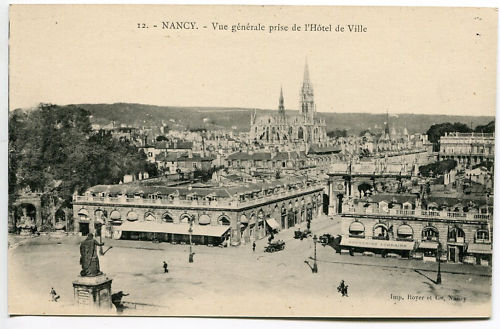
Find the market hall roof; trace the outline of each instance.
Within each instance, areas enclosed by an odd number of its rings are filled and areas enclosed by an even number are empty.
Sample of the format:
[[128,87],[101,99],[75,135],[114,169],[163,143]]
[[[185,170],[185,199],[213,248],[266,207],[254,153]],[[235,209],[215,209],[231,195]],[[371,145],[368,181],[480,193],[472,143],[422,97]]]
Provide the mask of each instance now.
[[220,198],[230,198],[238,195],[259,192],[266,190],[270,190],[281,187],[306,183],[305,179],[298,179],[283,178],[270,182],[246,183],[244,185],[220,187],[219,186],[203,187],[196,187],[184,185],[180,186],[166,186],[159,181],[148,184],[144,184],[146,181],[135,182],[126,184],[112,185],[98,185],[88,188],[86,194],[101,194],[114,196],[121,195],[170,195],[183,196],[194,195],[202,197],[213,196]]

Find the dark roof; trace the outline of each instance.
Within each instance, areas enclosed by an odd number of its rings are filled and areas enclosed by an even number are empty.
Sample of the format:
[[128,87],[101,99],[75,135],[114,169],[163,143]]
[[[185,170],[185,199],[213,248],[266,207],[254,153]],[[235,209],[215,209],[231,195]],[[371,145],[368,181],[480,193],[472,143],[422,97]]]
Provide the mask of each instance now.
[[307,153],[314,154],[321,154],[340,153],[341,151],[342,150],[338,147],[332,146],[320,146],[316,144],[312,144],[309,149],[309,152]]
[[378,203],[382,201],[384,201],[388,203],[394,202],[400,204],[407,202],[414,204],[417,198],[417,195],[411,194],[393,194],[386,193],[382,194],[377,194],[367,197],[365,197],[359,200],[366,202]]
[[189,187],[185,185],[181,186],[167,186],[160,181],[151,182],[145,181],[136,181],[131,183],[115,185],[97,185],[89,188],[86,192],[93,193],[104,193],[112,195],[127,195],[140,194],[144,195],[157,194],[165,195],[176,194],[183,196],[194,194],[201,196],[205,196],[211,194],[223,198],[229,198],[238,194],[261,191],[267,189],[303,182],[305,179],[297,179],[286,178],[278,179],[269,183],[259,182],[261,183],[247,183],[243,185],[232,187],[215,187],[211,186],[203,187],[197,185]]

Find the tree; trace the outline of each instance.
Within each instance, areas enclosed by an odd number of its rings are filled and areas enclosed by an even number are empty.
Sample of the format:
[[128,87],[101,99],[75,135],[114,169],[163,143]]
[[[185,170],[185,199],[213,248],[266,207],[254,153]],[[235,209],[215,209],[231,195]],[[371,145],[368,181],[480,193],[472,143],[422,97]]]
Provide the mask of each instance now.
[[422,166],[419,167],[419,171],[422,176],[427,177],[434,177],[442,175],[447,172],[457,167],[457,162],[454,160],[442,160],[444,161],[440,161]]
[[329,131],[327,132],[327,136],[331,138],[347,137],[347,130],[345,129],[335,129],[337,130]]
[[492,121],[485,125],[480,125],[475,128],[474,131],[480,133],[494,133],[495,131],[495,121]]
[[164,141],[168,141],[168,138],[162,135],[160,135],[156,137],[156,141],[159,142]]
[[447,123],[436,124],[432,125],[427,131],[427,134],[430,142],[434,143],[438,143],[441,136],[443,136],[447,133],[454,132],[467,133],[472,132],[471,128],[465,124],[457,122],[453,123],[445,122]]
[[471,128],[465,124],[458,122],[453,123],[445,122],[447,123],[436,124],[432,125],[427,131],[428,138],[430,142],[434,144],[434,151],[439,151],[439,141],[440,137],[446,135],[444,134],[452,132],[467,133],[472,132]]
[[61,106],[46,104],[41,104],[37,109],[27,113],[14,113],[10,116],[9,125],[9,201],[14,201],[19,190],[26,187],[42,193],[42,203],[45,215],[55,218],[55,211],[62,206],[70,207],[74,191],[81,193],[89,187],[98,184],[114,184],[119,182],[125,174],[142,172],[146,171],[154,173],[154,168],[147,162],[146,155],[128,141],[115,139],[109,134],[96,134],[92,132],[89,117],[89,112],[76,106]]

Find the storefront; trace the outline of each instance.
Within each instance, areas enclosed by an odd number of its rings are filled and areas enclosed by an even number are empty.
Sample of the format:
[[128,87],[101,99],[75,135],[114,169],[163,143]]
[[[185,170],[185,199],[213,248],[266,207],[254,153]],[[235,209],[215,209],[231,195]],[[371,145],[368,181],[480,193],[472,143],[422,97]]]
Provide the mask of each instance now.
[[464,259],[464,262],[486,266],[490,266],[492,259],[492,244],[474,243],[470,243],[467,248],[466,252],[467,254]]
[[355,252],[362,252],[369,251],[375,253],[384,255],[388,253],[394,253],[398,254],[403,257],[410,257],[412,251],[414,250],[415,244],[413,241],[408,241],[386,240],[363,238],[352,237],[345,235],[342,238],[340,243],[341,249],[346,249]]
[[267,218],[266,221],[268,227],[275,233],[276,233],[280,230],[280,226],[277,221],[273,218]]
[[439,242],[432,240],[425,240],[421,242],[420,242],[414,255],[414,258],[419,259],[423,259],[424,261],[428,261],[435,262],[437,259],[437,252],[439,244]]
[[[148,222],[124,222],[122,225],[112,227],[114,231],[113,238],[118,239],[149,240],[154,240],[162,242],[180,243],[189,244],[190,224],[183,224]],[[230,226],[222,225],[193,225],[192,229],[191,238],[193,244],[214,245],[220,245],[229,234]]]

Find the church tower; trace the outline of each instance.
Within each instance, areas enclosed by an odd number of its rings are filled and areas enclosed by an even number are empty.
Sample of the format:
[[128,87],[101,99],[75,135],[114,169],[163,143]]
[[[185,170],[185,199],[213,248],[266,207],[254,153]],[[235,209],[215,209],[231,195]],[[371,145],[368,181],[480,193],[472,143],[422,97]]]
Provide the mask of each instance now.
[[386,116],[385,127],[384,132],[386,136],[389,136],[390,134],[389,123],[389,119],[388,108],[386,111]]
[[279,106],[278,111],[280,115],[285,115],[284,100],[282,88],[281,86],[280,93],[279,102]]
[[306,60],[304,72],[303,84],[302,85],[300,97],[300,103],[301,113],[306,116],[312,119],[314,116],[315,112],[314,95],[312,83],[310,81],[309,72],[308,67],[307,60]]

